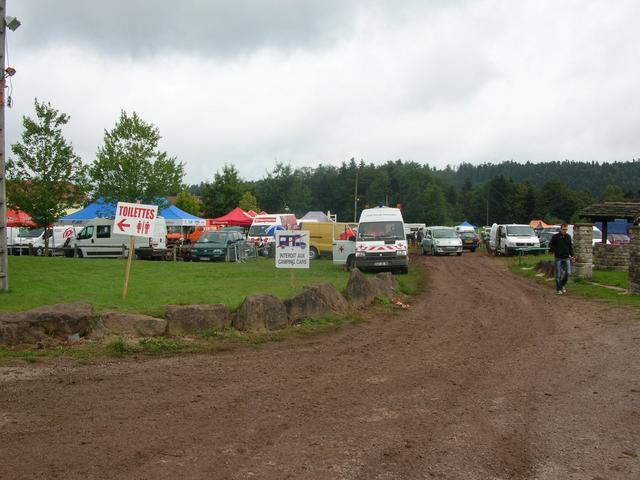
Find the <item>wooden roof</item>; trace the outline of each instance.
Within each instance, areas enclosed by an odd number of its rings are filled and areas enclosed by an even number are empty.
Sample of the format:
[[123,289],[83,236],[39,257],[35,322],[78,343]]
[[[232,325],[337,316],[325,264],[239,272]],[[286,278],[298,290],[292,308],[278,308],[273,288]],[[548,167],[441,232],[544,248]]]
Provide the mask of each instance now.
[[585,208],[580,212],[580,216],[593,221],[602,220],[610,221],[616,219],[626,219],[635,224],[640,223],[640,202],[604,202],[597,204],[593,204]]

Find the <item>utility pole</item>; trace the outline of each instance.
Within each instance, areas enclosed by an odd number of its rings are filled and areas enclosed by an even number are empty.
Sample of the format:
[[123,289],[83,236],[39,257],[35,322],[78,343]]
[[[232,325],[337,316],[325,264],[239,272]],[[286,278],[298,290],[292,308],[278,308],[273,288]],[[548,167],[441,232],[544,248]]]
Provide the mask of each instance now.
[[6,0],[0,0],[0,64],[2,67],[0,74],[0,289],[6,292],[9,288],[8,256],[7,243],[7,215],[6,200],[7,202],[6,187],[5,134],[5,46],[6,24],[5,18],[6,14]]
[[9,286],[8,257],[7,234],[7,210],[6,179],[5,131],[5,77],[15,74],[15,70],[11,68],[5,68],[5,45],[6,31],[7,27],[13,31],[20,26],[20,22],[14,17],[6,17],[6,0],[0,0],[0,63],[2,70],[0,73],[0,290],[8,292]]

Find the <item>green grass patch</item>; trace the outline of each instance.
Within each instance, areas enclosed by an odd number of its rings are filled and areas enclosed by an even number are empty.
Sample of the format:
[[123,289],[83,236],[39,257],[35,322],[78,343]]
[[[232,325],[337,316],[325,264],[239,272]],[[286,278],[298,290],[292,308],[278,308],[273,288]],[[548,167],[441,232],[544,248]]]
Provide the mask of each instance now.
[[123,357],[132,354],[140,352],[140,348],[134,345],[129,344],[121,338],[117,338],[109,342],[105,345],[105,351],[110,355],[117,357]]
[[328,260],[313,260],[310,269],[300,269],[295,271],[295,289],[290,286],[290,272],[286,269],[276,269],[273,259],[261,258],[243,263],[133,261],[127,300],[122,300],[122,293],[126,261],[115,259],[82,259],[58,257],[47,257],[9,256],[10,291],[0,293],[0,310],[19,311],[50,304],[74,302],[91,302],[97,311],[114,310],[141,313],[157,316],[164,316],[164,304],[206,304],[223,303],[233,310],[237,309],[247,295],[261,293],[270,293],[284,299],[301,292],[303,286],[331,282],[340,290],[344,290],[350,274]]
[[[301,292],[303,286],[330,282],[343,292],[350,274],[328,260],[312,260],[310,269],[298,269],[295,273],[295,288],[291,287],[290,270],[275,268],[273,259],[261,258],[243,263],[133,261],[127,299],[122,300],[122,292],[126,261],[115,259],[86,259],[55,257],[9,256],[10,292],[0,292],[0,311],[20,311],[51,304],[75,302],[91,302],[96,311],[113,310],[140,313],[162,317],[168,304],[226,304],[232,311],[237,309],[248,294],[269,293],[283,299],[290,298]],[[401,293],[411,295],[419,293],[422,283],[422,268],[410,268],[409,275],[397,275]]]
[[39,361],[39,360],[51,358],[67,358],[79,360],[89,360],[95,357],[99,350],[92,346],[80,345],[75,347],[67,347],[61,346],[27,349],[22,350],[9,348],[0,348],[0,364],[6,363],[15,360],[21,360],[31,364]]
[[[569,282],[568,289],[570,293],[596,300],[602,300],[621,305],[635,306],[640,307],[640,295],[631,295],[619,290],[619,288],[628,289],[628,273],[604,270],[593,270],[592,280],[572,277]],[[549,286],[549,288],[555,289],[555,278],[542,276],[535,268],[541,260],[554,260],[552,255],[537,256],[526,257],[519,263],[517,259],[511,259],[509,269],[519,275],[533,279],[538,282]],[[606,288],[608,286],[617,288]]]

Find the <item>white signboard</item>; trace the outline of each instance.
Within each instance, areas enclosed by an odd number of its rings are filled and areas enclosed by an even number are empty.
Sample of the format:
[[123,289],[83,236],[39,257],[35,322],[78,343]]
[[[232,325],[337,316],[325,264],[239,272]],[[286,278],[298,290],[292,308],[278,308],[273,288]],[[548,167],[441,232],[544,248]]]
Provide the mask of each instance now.
[[276,268],[309,268],[309,231],[280,231],[276,231],[275,256]]
[[118,202],[116,208],[116,215],[114,221],[114,233],[124,235],[144,237],[152,237],[157,216],[158,210],[158,206],[122,202]]

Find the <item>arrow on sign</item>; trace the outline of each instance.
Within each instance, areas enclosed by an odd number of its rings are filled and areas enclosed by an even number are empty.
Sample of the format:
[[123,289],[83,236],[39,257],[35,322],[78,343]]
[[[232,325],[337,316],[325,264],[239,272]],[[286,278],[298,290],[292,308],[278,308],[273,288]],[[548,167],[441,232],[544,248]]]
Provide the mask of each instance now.
[[130,226],[130,224],[126,223],[126,219],[122,219],[121,221],[117,223],[117,225],[120,229],[121,231],[125,231],[125,228],[129,228]]

